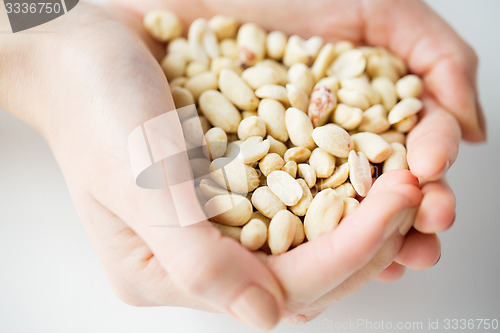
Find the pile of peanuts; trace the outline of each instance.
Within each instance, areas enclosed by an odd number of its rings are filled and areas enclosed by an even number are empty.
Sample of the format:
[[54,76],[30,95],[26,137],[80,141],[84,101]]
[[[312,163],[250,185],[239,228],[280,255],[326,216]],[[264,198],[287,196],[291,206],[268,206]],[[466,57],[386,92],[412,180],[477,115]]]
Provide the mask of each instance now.
[[422,103],[418,98],[423,90],[420,78],[408,73],[404,61],[385,49],[378,47],[355,47],[351,42],[326,43],[319,37],[304,39],[295,35],[289,37],[279,31],[268,32],[252,22],[239,25],[234,18],[219,15],[208,20],[200,18],[191,23],[185,39],[181,22],[175,14],[165,11],[152,11],[144,17],[145,28],[157,41],[168,42],[166,55],[161,64],[171,88],[172,95],[177,108],[195,104],[199,115],[189,119],[181,119],[188,146],[195,144],[194,122],[202,125],[204,136],[204,150],[197,156],[190,156],[199,197],[208,217],[223,234],[237,239],[245,248],[279,254],[332,230],[359,205],[359,201],[368,194],[374,177],[393,169],[408,169],[405,144],[406,134],[417,122]]

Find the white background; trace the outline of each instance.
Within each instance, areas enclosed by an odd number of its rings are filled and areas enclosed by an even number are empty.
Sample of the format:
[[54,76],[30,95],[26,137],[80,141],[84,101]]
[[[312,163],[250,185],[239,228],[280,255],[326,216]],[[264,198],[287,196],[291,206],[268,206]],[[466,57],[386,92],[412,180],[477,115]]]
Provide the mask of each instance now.
[[[74,210],[62,176],[47,146],[38,134],[5,112],[0,111],[0,332],[236,332],[249,332],[253,331],[224,316],[179,308],[135,308],[121,303],[113,294]],[[457,219],[452,229],[441,235],[443,247],[442,257],[438,265],[425,271],[408,271],[400,281],[388,284],[373,282],[357,294],[333,306],[317,319],[303,327],[281,324],[275,332],[332,332],[336,322],[344,324],[361,319],[376,323],[401,321],[422,322],[425,329],[429,320],[439,319],[442,332],[444,318],[500,318],[500,202],[499,155],[500,151],[499,70],[500,48],[498,44],[500,1],[437,0],[430,4],[444,16],[477,51],[480,57],[480,70],[479,81],[481,98],[488,121],[489,143],[477,146],[463,144],[458,160],[449,173],[449,180],[457,196]]]

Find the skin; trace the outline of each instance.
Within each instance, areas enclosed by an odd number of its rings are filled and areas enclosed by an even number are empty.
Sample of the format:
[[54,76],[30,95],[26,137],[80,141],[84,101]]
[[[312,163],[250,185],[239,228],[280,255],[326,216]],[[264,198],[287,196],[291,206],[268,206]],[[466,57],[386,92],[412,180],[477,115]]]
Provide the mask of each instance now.
[[[438,16],[421,1],[309,1],[305,7],[300,2],[254,0],[251,8],[242,7],[234,0],[191,1],[189,9],[185,9],[185,1],[131,1],[114,1],[115,8],[98,8],[82,3],[66,15],[43,26],[43,30],[53,30],[55,34],[3,34],[0,38],[3,47],[0,57],[0,105],[39,130],[50,145],[65,177],[76,208],[116,293],[125,302],[138,306],[173,305],[227,313],[249,325],[264,329],[272,328],[280,318],[288,318],[295,322],[311,320],[333,303],[354,292],[376,277],[383,281],[391,281],[401,277],[405,268],[422,269],[434,265],[440,257],[440,244],[436,233],[448,229],[454,220],[455,202],[453,193],[442,177],[457,156],[460,138],[475,142],[485,140],[484,121],[477,98],[476,79],[477,58],[471,48]],[[425,108],[420,121],[408,137],[408,160],[411,171],[394,171],[379,178],[360,207],[332,232],[279,256],[254,255],[204,222],[188,228],[163,228],[150,226],[175,223],[175,212],[168,190],[145,190],[136,186],[130,171],[127,141],[128,134],[140,124],[174,108],[167,83],[158,62],[164,54],[164,47],[150,39],[142,28],[141,15],[150,9],[167,8],[179,13],[186,24],[196,18],[221,13],[261,24],[266,29],[280,29],[290,34],[299,33],[304,36],[319,35],[330,41],[347,39],[357,43],[385,46],[406,60],[411,71],[423,77],[426,89],[424,97]],[[251,316],[236,315],[230,307],[248,285],[258,285],[270,295],[266,304],[251,303],[255,309],[266,309]],[[417,208],[413,229],[406,235],[401,235],[391,221],[411,208]],[[314,18],[319,25],[291,18]]]

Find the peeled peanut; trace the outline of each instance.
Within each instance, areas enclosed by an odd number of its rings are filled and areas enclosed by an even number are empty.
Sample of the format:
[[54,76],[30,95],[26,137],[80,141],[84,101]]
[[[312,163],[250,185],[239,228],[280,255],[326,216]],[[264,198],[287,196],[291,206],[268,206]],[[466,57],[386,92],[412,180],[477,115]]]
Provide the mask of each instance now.
[[308,111],[309,99],[308,95],[299,87],[293,84],[287,84],[286,87],[287,92],[287,96],[291,106],[300,110],[306,112]]
[[235,159],[224,157],[225,158],[220,158],[213,161],[211,167],[212,171],[209,176],[219,185],[233,192],[240,193],[249,193],[259,186],[259,177],[257,171],[250,166],[243,164],[239,159]]
[[221,56],[229,58],[234,60],[238,60],[239,58],[238,51],[238,47],[235,39],[232,38],[228,38],[221,41],[219,47],[221,55]]
[[333,189],[326,189],[316,194],[316,195],[312,201],[305,216],[304,223],[304,228],[307,239],[311,241],[324,234],[335,229],[339,222],[343,212],[343,201]]
[[205,62],[192,61],[187,65],[186,70],[186,76],[188,77],[192,77],[202,73],[210,71],[209,70],[209,64]]
[[267,177],[270,173],[276,170],[281,170],[285,164],[285,163],[282,157],[276,153],[269,153],[260,160],[259,164],[259,168],[263,175]]
[[304,148],[312,149],[316,146],[312,138],[313,126],[309,117],[305,113],[298,109],[291,107],[286,110],[285,117],[285,122],[287,131],[289,134],[290,141],[296,146],[306,147]]
[[354,145],[349,134],[342,128],[334,124],[327,124],[320,127],[316,127],[313,131],[313,139],[318,146],[331,154],[335,156],[342,157],[348,157],[349,151],[354,148]]
[[190,53],[188,43],[186,38],[182,37],[178,37],[168,42],[167,48],[167,55],[170,54],[178,54],[182,56],[187,60],[191,59],[190,58]]
[[403,133],[407,133],[409,131],[415,126],[418,121],[418,116],[416,115],[411,115],[398,122],[394,124],[393,123],[393,128],[399,132]]
[[295,35],[293,35],[288,38],[288,41],[285,49],[283,58],[283,62],[286,66],[290,67],[297,63],[301,63],[309,66],[313,63],[314,59],[310,52],[305,45],[306,41],[300,37]]
[[390,156],[392,149],[390,145],[380,136],[376,134],[368,132],[360,132],[351,136],[356,151],[361,151],[367,157],[370,162],[375,163],[380,163],[386,160]]
[[169,53],[163,59],[160,64],[166,76],[167,80],[169,82],[175,79],[184,75],[186,68],[187,60],[185,56],[181,54],[177,53]]
[[286,129],[285,120],[285,109],[283,105],[279,102],[275,100],[271,99],[262,99],[258,107],[258,116],[265,122],[266,126],[267,133],[277,140],[284,142],[288,141],[288,133]]
[[406,138],[404,134],[395,130],[389,130],[385,132],[380,134],[380,136],[390,144],[390,143],[397,142],[403,145],[405,144],[406,140]]
[[274,216],[269,225],[268,234],[268,244],[272,254],[276,255],[281,254],[287,251],[291,245],[294,239],[296,231],[297,221],[298,219],[300,223],[300,219],[289,211],[287,210],[281,210]]
[[362,74],[365,69],[366,65],[366,61],[362,52],[358,50],[349,50],[342,53],[336,58],[331,67],[327,71],[328,76],[335,76],[341,79],[356,77]]
[[363,110],[367,109],[370,105],[370,102],[362,92],[354,90],[349,90],[342,88],[337,91],[337,95],[339,99],[340,102],[346,104],[350,106],[359,108]]
[[241,140],[231,141],[228,134],[228,143],[226,148],[225,157],[229,158],[234,159],[237,157],[240,151],[240,147],[239,147],[243,141]]
[[310,150],[304,147],[295,147],[288,149],[285,154],[284,157],[285,162],[291,161],[295,161],[297,163],[302,163],[306,162],[309,158],[311,154]]
[[269,66],[254,66],[244,70],[241,75],[241,77],[251,88],[255,90],[263,86],[271,84],[278,84],[281,79],[279,72],[273,68]]
[[282,64],[274,60],[270,59],[264,59],[256,64],[256,67],[264,66],[265,67],[271,67],[275,72],[278,78],[278,84],[282,85],[286,85],[288,82],[288,69]]
[[362,93],[366,98],[370,105],[378,104],[381,103],[381,97],[379,93],[373,89],[371,85],[367,76],[364,75],[359,77],[353,78],[343,79],[340,83],[343,89],[354,91],[358,91]]
[[288,148],[287,147],[284,143],[275,139],[270,135],[268,135],[267,138],[268,141],[269,139],[270,145],[269,153],[276,153],[283,158]]
[[237,36],[237,40],[239,59],[247,66],[252,66],[265,57],[266,51],[266,42],[267,34],[262,28],[257,25],[253,23],[245,23],[239,28]]
[[180,87],[184,87],[184,86],[187,81],[187,77],[183,76],[179,77],[177,77],[169,82],[170,87],[172,88],[176,86]]
[[179,109],[186,106],[195,104],[195,101],[193,96],[190,91],[184,88],[177,86],[172,86],[170,90],[171,90],[172,97],[176,108]]
[[390,128],[390,124],[387,120],[387,111],[384,106],[380,104],[377,104],[364,111],[362,116],[362,120],[359,126],[358,130],[365,132],[371,132],[377,134],[382,133],[386,131]]
[[265,98],[269,98],[274,99],[280,102],[284,105],[289,105],[289,101],[287,96],[287,92],[286,88],[280,85],[274,84],[268,84],[260,87],[255,91],[255,95],[261,99]]
[[224,130],[218,127],[213,127],[205,133],[206,148],[204,150],[205,155],[212,160],[222,157],[225,153],[227,145],[227,136]]
[[285,204],[272,192],[268,186],[263,186],[258,188],[253,192],[251,201],[254,207],[263,215],[268,218],[273,218],[276,213],[281,210],[286,209]]
[[219,57],[212,59],[212,61],[210,67],[210,71],[214,73],[218,76],[223,69],[226,69],[231,70],[237,73],[241,73],[241,69],[235,60],[232,59],[227,57]]
[[313,150],[309,159],[309,164],[314,170],[316,174],[317,178],[326,178],[331,176],[335,168],[335,157],[323,149],[321,148],[317,148]]
[[315,89],[321,86],[323,86],[331,91],[336,97],[336,93],[340,88],[340,82],[338,78],[334,77],[327,77],[320,79],[316,84],[314,88]]
[[301,187],[294,178],[284,171],[276,170],[278,171],[274,171],[267,176],[267,183],[270,189],[285,205],[290,206],[296,205],[304,193]]
[[288,173],[292,178],[296,178],[298,166],[296,161],[291,160],[291,161],[286,162],[282,169],[284,171]]
[[147,13],[144,17],[143,23],[146,30],[157,40],[161,42],[166,42],[178,37],[182,35],[183,29],[182,23],[178,17],[173,13],[169,11],[161,10],[155,10]]
[[204,207],[206,213],[210,220],[219,223],[230,226],[241,226],[248,222],[252,213],[252,206],[249,200],[243,196],[231,194],[219,195],[208,200]]
[[244,80],[239,77],[238,74],[231,70],[223,69],[220,73],[218,81],[219,88],[226,98],[227,98],[239,108],[250,111],[256,110],[259,104],[259,101],[255,95],[252,89],[246,84]]
[[208,29],[208,24],[205,18],[198,18],[192,22],[189,28],[188,35],[188,45],[190,52],[191,60],[207,63],[209,62],[209,58],[204,47],[203,43],[203,39]]
[[219,230],[223,236],[226,236],[232,238],[237,241],[240,242],[240,237],[242,229],[241,227],[229,226],[228,226],[214,222],[210,223]]
[[320,190],[323,190],[329,188],[334,188],[342,184],[348,179],[349,175],[349,164],[346,162],[337,167],[333,174],[329,177],[325,179],[321,180],[317,183]]
[[371,84],[374,90],[377,91],[381,98],[382,103],[387,110],[391,110],[395,106],[397,102],[397,96],[394,84],[389,78],[385,77],[377,77],[372,80]]
[[253,219],[257,219],[263,222],[266,226],[266,228],[268,228],[270,223],[270,219],[266,217],[259,212],[258,211],[254,211],[251,216],[251,220]]
[[361,123],[363,119],[363,112],[360,108],[351,106],[344,104],[338,104],[333,114],[332,120],[341,127],[347,130],[352,130],[357,128]]
[[187,80],[184,86],[187,89],[192,93],[195,99],[198,100],[201,94],[207,90],[213,90],[217,89],[217,77],[215,73],[209,72],[205,72],[194,76],[188,79]]
[[208,23],[209,28],[213,31],[218,39],[221,40],[228,38],[235,38],[238,28],[238,22],[233,17],[221,15],[216,15],[209,20]]
[[321,79],[325,76],[326,70],[331,64],[335,56],[335,48],[332,43],[328,43],[323,46],[318,55],[311,69],[315,83]]
[[395,83],[398,79],[400,77],[406,73],[406,67],[403,62],[403,61],[386,50],[381,48],[377,48],[372,52],[371,52],[367,58],[366,70],[370,77],[375,77],[379,76],[388,78]]
[[349,215],[354,212],[354,211],[359,205],[359,201],[354,198],[348,197],[347,197],[343,199],[344,207],[342,217],[343,218]]
[[183,132],[185,138],[187,143],[190,143],[197,147],[201,147],[204,143],[204,131],[202,122],[207,120],[202,116],[193,116],[182,121],[181,124]]
[[263,138],[259,136],[252,136],[245,140],[240,146],[240,151],[237,157],[239,159],[246,164],[250,164],[258,161],[262,158],[268,153],[270,146],[269,140],[263,140]]
[[422,109],[423,105],[419,99],[411,97],[408,97],[403,99],[394,106],[388,115],[388,120],[391,125],[399,122],[406,118],[416,114]]
[[241,114],[227,98],[217,90],[207,90],[200,95],[199,102],[199,106],[203,113],[213,125],[219,127],[228,133],[236,133],[241,119]]
[[352,184],[347,182],[343,184],[334,188],[337,193],[341,198],[345,198],[349,197],[353,198],[356,196],[356,192]]
[[225,195],[230,193],[226,189],[219,186],[213,180],[206,178],[205,178],[200,181],[199,187],[202,193],[205,198],[209,199],[218,195]]
[[420,96],[422,92],[422,84],[421,80],[418,76],[410,74],[403,77],[399,79],[396,83],[396,90],[398,95],[401,100],[408,97],[412,97],[416,98]]
[[261,221],[257,219],[252,219],[245,225],[243,227],[241,231],[240,238],[241,244],[249,250],[251,251],[255,251],[262,247],[265,243],[267,239],[267,226]]
[[391,170],[402,169],[408,169],[407,158],[407,153],[406,149],[403,144],[396,142],[391,143],[392,151],[391,155],[385,160],[383,167],[383,174]]
[[314,170],[309,164],[305,163],[301,163],[299,164],[298,165],[298,175],[305,180],[309,188],[312,188],[316,183],[316,174]]
[[266,43],[267,49],[267,56],[272,59],[277,60],[281,60],[284,54],[287,42],[287,36],[283,32],[279,31],[273,31],[268,34]]
[[303,191],[303,195],[299,201],[294,205],[289,207],[290,211],[292,211],[295,215],[300,216],[304,216],[306,213],[313,198],[310,188],[304,179],[297,179],[297,182],[301,187]]
[[351,151],[349,155],[348,164],[349,162],[349,178],[352,185],[358,194],[363,197],[367,195],[372,183],[371,171],[370,164],[366,156],[361,152],[356,153],[355,151]]
[[256,136],[265,137],[266,133],[266,127],[265,123],[262,119],[257,116],[252,115],[246,118],[241,121],[238,127],[237,133],[240,140],[245,140],[252,136]]
[[311,93],[311,97],[308,108],[308,114],[314,126],[317,127],[323,125],[327,122],[331,115],[337,104],[337,99],[334,93],[324,85],[317,85]]
[[314,83],[314,79],[309,67],[308,67],[302,63],[296,63],[289,68],[288,75],[288,79],[290,83],[302,89],[305,93],[309,95],[313,89]]
[[[303,243],[305,238],[305,234],[303,225],[302,221],[298,218],[293,220],[295,220],[296,227],[294,237],[292,241],[291,247],[295,247]],[[312,195],[311,198],[312,200]]]

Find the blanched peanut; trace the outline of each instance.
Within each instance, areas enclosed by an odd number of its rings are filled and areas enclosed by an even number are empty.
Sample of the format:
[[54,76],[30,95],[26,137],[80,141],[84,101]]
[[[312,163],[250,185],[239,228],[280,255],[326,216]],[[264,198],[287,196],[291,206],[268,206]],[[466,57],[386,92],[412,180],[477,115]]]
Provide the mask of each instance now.
[[416,115],[412,115],[408,117],[407,117],[400,121],[394,124],[393,123],[393,128],[402,133],[406,133],[412,129],[416,124],[418,121],[418,116]]
[[240,151],[237,157],[239,159],[246,164],[250,164],[258,161],[268,153],[270,146],[269,140],[263,140],[263,138],[259,136],[252,136],[245,140],[240,146]]
[[406,138],[404,134],[395,130],[389,130],[385,132],[379,135],[390,144],[394,142],[397,142],[403,145],[405,144],[406,140]]
[[390,125],[387,120],[387,111],[384,106],[380,104],[377,104],[364,111],[361,123],[358,129],[365,132],[371,132],[377,134],[383,133],[389,129]]
[[261,221],[257,219],[254,219],[249,221],[246,225],[244,225],[241,231],[240,240],[242,245],[251,251],[255,251],[262,247],[265,243],[267,239],[267,226]]
[[346,181],[349,176],[349,164],[346,162],[337,167],[333,174],[329,177],[318,182],[318,187],[321,191],[322,190],[329,188],[334,188],[342,184]]
[[290,67],[297,63],[307,64],[308,66],[312,64],[314,60],[312,55],[310,54],[305,45],[306,42],[300,37],[295,35],[289,37],[285,50],[283,58],[283,62],[286,66]]
[[293,84],[287,84],[286,87],[287,92],[287,96],[291,106],[305,112],[307,112],[309,103],[309,99],[307,94],[300,88],[297,86]]
[[330,90],[336,97],[336,93],[340,88],[340,84],[338,78],[334,77],[327,77],[320,79],[316,84],[314,88],[315,89],[321,86],[323,86]]
[[323,149],[321,148],[317,148],[313,150],[309,159],[309,164],[314,170],[316,174],[317,178],[326,178],[331,176],[334,171],[335,167],[335,157]]
[[270,59],[264,59],[256,64],[256,66],[261,66],[270,67],[275,71],[279,78],[278,84],[282,85],[286,85],[288,82],[288,69],[282,64],[274,60]]
[[171,88],[171,92],[174,102],[176,108],[179,109],[189,105],[194,105],[195,101],[193,96],[190,91],[184,88],[177,86],[172,86]]
[[257,25],[253,23],[245,23],[239,28],[237,36],[237,40],[239,59],[247,66],[252,66],[265,57],[266,51],[266,40],[267,34],[262,28]]
[[225,195],[230,193],[226,189],[219,186],[212,180],[207,178],[203,178],[200,182],[199,186],[200,190],[205,198],[209,199],[218,195]]
[[297,63],[290,67],[288,74],[288,79],[290,83],[300,88],[308,95],[310,94],[313,88],[314,84],[314,79],[310,70],[307,66],[302,63]]
[[364,57],[362,52],[358,50],[349,50],[340,54],[335,60],[332,65],[327,71],[328,76],[335,76],[340,79],[356,77],[362,74],[365,69],[366,65],[366,61]]
[[386,160],[390,155],[392,151],[391,147],[383,138],[376,134],[368,132],[362,132],[352,135],[351,137],[354,144],[354,149],[363,153],[368,159],[370,161],[374,163],[380,163]]
[[386,50],[381,48],[376,48],[367,58],[367,63],[366,70],[368,74],[372,77],[383,76],[389,78],[392,82],[396,82],[398,78],[406,73],[406,67],[402,61],[402,60],[392,54]]
[[397,97],[395,87],[393,82],[389,78],[385,77],[377,77],[372,80],[371,84],[374,90],[378,92],[381,98],[383,104],[387,110],[391,110],[395,106],[397,102]]
[[268,186],[261,186],[253,192],[251,200],[254,207],[263,215],[268,218],[273,218],[276,213],[281,210],[286,209],[285,204],[272,192]]
[[187,60],[191,59],[190,58],[190,53],[188,43],[186,38],[182,37],[178,37],[168,42],[167,49],[166,48],[167,54],[167,55],[172,54],[177,54],[184,57]]
[[299,146],[307,148],[312,149],[316,146],[312,138],[313,126],[309,117],[305,113],[298,109],[291,107],[286,110],[285,117],[285,122],[287,131],[289,134],[290,140],[295,146]]
[[200,96],[204,91],[209,90],[213,90],[217,89],[217,77],[215,73],[209,72],[205,72],[200,74],[199,74],[188,79],[187,80],[184,86],[187,89],[191,92],[196,100],[198,100]]
[[187,142],[199,147],[203,145],[204,141],[204,132],[202,122],[204,118],[205,122],[206,120],[203,116],[203,118],[197,116],[193,116],[182,121],[181,124],[184,136]]
[[271,84],[278,84],[282,80],[280,74],[277,70],[272,67],[268,66],[254,66],[244,70],[241,75],[241,77],[251,88],[255,90],[263,86]]
[[221,40],[228,38],[235,38],[237,32],[238,26],[238,22],[232,17],[221,15],[216,15],[209,20],[208,23],[209,28],[213,31],[218,39]]
[[182,35],[183,27],[181,22],[177,16],[173,13],[169,11],[161,10],[157,10],[148,12],[144,17],[143,23],[145,28],[152,37],[161,42],[166,42],[178,37]]
[[347,182],[343,184],[338,186],[335,188],[334,189],[341,198],[346,198],[348,197],[353,198],[356,196],[356,192],[352,184]]
[[295,220],[296,227],[294,237],[292,241],[291,247],[295,247],[303,243],[305,238],[305,234],[303,225],[302,221],[298,218],[293,220]]
[[302,163],[306,162],[309,158],[311,154],[310,150],[304,147],[295,147],[288,149],[285,154],[284,157],[285,162],[291,161],[295,161],[297,163]]
[[202,73],[207,72],[209,71],[209,67],[208,63],[202,62],[194,61],[190,63],[189,63],[187,67],[186,68],[186,76],[188,77],[192,77]]
[[276,60],[281,60],[284,54],[287,43],[287,36],[283,32],[279,31],[273,31],[268,34],[266,43],[267,49],[267,54],[269,58]]
[[183,76],[179,77],[178,77],[169,82],[169,84],[171,88],[175,86],[184,87],[184,86],[187,81],[187,77]]
[[289,206],[293,206],[299,201],[303,194],[303,191],[301,187],[294,178],[291,177],[287,172],[278,170],[279,171],[274,171],[267,176],[267,183],[270,189],[285,205]]
[[338,104],[332,116],[332,121],[334,122],[346,130],[352,130],[357,128],[361,123],[363,119],[363,112],[360,108],[351,106],[344,104]]
[[237,133],[240,140],[245,140],[252,136],[259,136],[264,138],[266,134],[266,127],[265,123],[262,119],[257,116],[249,116],[241,121],[238,127]]
[[322,126],[327,122],[331,115],[337,104],[337,100],[335,94],[329,89],[325,85],[320,85],[315,87],[311,94],[311,97],[308,108],[308,114],[311,120],[314,127]]
[[229,226],[228,226],[214,222],[210,223],[219,230],[223,236],[229,237],[234,239],[239,242],[240,242],[240,237],[242,229],[241,227]]
[[388,115],[388,120],[391,125],[399,122],[406,118],[416,114],[421,110],[423,106],[422,102],[418,99],[412,97],[408,97],[403,99],[394,106]]
[[249,200],[242,196],[231,194],[223,195],[216,196],[207,201],[204,207],[206,213],[210,220],[219,223],[230,226],[241,226],[248,222],[252,213],[252,206]]
[[210,177],[219,185],[233,192],[246,194],[252,191],[259,186],[259,177],[257,171],[250,166],[243,164],[239,159],[225,158],[227,157],[217,159],[212,162]]
[[205,18],[199,18],[194,20],[190,26],[188,33],[188,44],[190,52],[191,58],[194,61],[209,63],[209,58],[204,48],[203,43],[203,38],[205,34],[208,29],[208,24]]
[[227,98],[239,108],[250,111],[256,110],[259,104],[259,101],[255,95],[252,89],[246,84],[244,80],[239,77],[234,71],[223,69],[220,73],[218,82],[219,88],[226,98]]
[[[257,111],[242,111],[242,113],[241,111],[242,119],[244,119],[254,116],[258,117],[256,116],[258,116]],[[240,139],[237,136],[236,134],[236,139]],[[241,125],[241,122],[240,123]]]
[[401,143],[395,142],[391,144],[392,152],[388,159],[384,162],[383,169],[383,173],[393,170],[402,169],[408,169],[407,158],[407,152],[405,147]]
[[217,57],[212,60],[211,64],[210,71],[214,73],[218,76],[222,70],[223,69],[228,69],[233,71],[237,73],[241,73],[241,67],[239,67],[236,61],[230,58],[226,57]]
[[359,205],[359,201],[354,198],[348,197],[347,197],[343,199],[344,207],[342,217],[342,219],[347,216],[354,212],[354,211]]
[[293,161],[290,161],[286,162],[282,169],[284,171],[288,173],[291,177],[296,178],[298,166],[297,162]]
[[231,58],[229,59],[237,60],[239,59],[238,50],[237,44],[235,39],[229,38],[221,41],[219,46],[220,52],[220,54],[224,57]]
[[273,255],[281,254],[287,251],[291,245],[294,239],[297,225],[297,219],[300,223],[300,219],[289,211],[287,210],[281,210],[274,216],[269,225],[268,236],[268,244],[271,251]]
[[260,160],[259,164],[259,168],[263,175],[267,177],[270,173],[276,170],[281,170],[285,164],[285,163],[282,157],[276,153],[269,153]]
[[408,97],[412,97],[416,98],[420,96],[422,92],[422,84],[421,80],[418,76],[409,74],[399,79],[396,83],[396,90],[398,95],[401,100]]
[[299,164],[298,165],[298,175],[305,180],[309,188],[312,188],[316,183],[316,174],[314,170],[309,164],[305,163],[301,163]]
[[335,56],[335,49],[332,43],[328,43],[323,46],[318,55],[311,69],[313,76],[315,82],[317,82],[325,76],[326,69],[330,66]]
[[265,122],[266,126],[267,133],[277,140],[284,142],[288,141],[288,133],[286,129],[285,120],[285,109],[283,105],[279,102],[275,100],[271,99],[262,99],[258,107],[258,116]]
[[352,42],[348,41],[340,41],[334,44],[336,56],[338,56],[343,53],[350,50],[354,49],[354,45]]
[[346,79],[342,80],[340,83],[343,89],[354,91],[358,91],[362,93],[366,98],[370,105],[378,104],[381,103],[381,97],[377,91],[375,91],[371,85],[367,76],[364,75],[359,77]]
[[305,216],[304,223],[304,228],[307,239],[311,241],[322,235],[335,229],[339,222],[343,212],[343,201],[333,189],[326,189],[316,194],[316,195],[312,201]]
[[186,69],[187,59],[181,54],[175,53],[171,53],[164,57],[161,63],[161,66],[166,76],[168,82],[174,79],[180,77],[184,75]]
[[363,197],[367,195],[372,183],[370,164],[366,156],[361,152],[356,153],[355,151],[351,151],[349,155],[348,164],[349,162],[349,178],[352,185],[358,194]]
[[269,139],[270,145],[269,153],[276,153],[283,158],[288,148],[287,147],[284,143],[275,139],[270,135],[268,135],[267,138],[268,141]]
[[269,98],[274,99],[280,102],[284,105],[289,105],[289,101],[287,96],[287,92],[286,88],[280,85],[272,84],[269,84],[262,86],[255,91],[255,95],[260,98]]
[[304,179],[297,179],[297,182],[301,187],[303,191],[303,195],[299,201],[294,205],[289,207],[290,211],[292,211],[295,215],[300,216],[305,216],[306,213],[313,199],[313,197],[310,188]]
[[258,211],[254,211],[251,216],[251,219],[257,219],[263,222],[266,226],[266,228],[268,228],[270,223],[270,219],[266,217],[259,212]]
[[236,133],[241,119],[241,113],[229,102],[225,96],[218,91],[214,90],[207,90],[202,93],[199,99],[199,105],[202,112],[213,125],[221,128],[228,133]]
[[353,90],[349,90],[342,88],[337,91],[337,95],[339,99],[340,102],[346,104],[350,106],[359,108],[363,110],[367,109],[370,105],[370,102],[362,92]]
[[238,155],[240,151],[240,149],[239,147],[243,141],[241,140],[231,141],[231,140],[228,135],[228,143],[226,148],[225,157],[232,158],[230,159],[235,159]]
[[224,156],[226,150],[227,144],[227,136],[224,130],[218,127],[214,127],[206,132],[205,136],[206,146],[204,146],[204,152],[205,156],[213,160]]
[[210,59],[214,59],[220,56],[218,43],[217,38],[214,32],[211,30],[207,28],[204,33],[201,40],[203,48]]
[[315,142],[319,147],[325,150],[331,154],[338,157],[348,157],[349,151],[354,148],[354,144],[349,135],[344,129],[334,124],[327,124],[320,127],[315,128],[312,135]]

